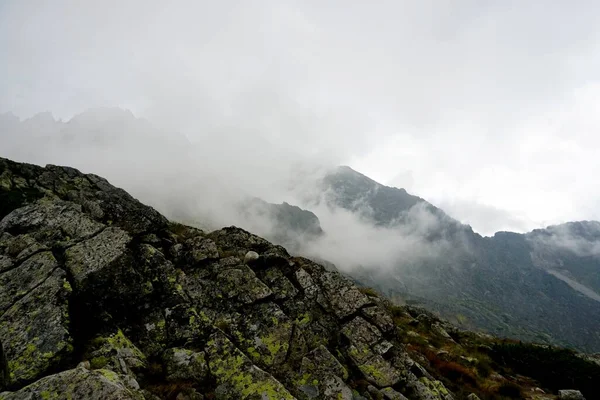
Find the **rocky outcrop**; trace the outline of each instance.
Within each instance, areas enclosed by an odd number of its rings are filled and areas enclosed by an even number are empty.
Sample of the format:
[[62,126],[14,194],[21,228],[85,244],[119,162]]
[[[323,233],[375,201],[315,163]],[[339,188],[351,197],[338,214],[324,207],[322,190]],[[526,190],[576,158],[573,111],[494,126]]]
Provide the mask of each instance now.
[[581,392],[577,390],[560,390],[559,393],[559,397],[557,397],[561,400],[585,400],[585,399]]
[[452,399],[442,383],[414,373],[416,363],[407,355],[388,309],[379,301],[364,294],[346,278],[310,260],[289,255],[286,250],[234,226],[209,233],[167,221],[158,213],[96,175],[85,175],[74,169],[54,166],[40,167],[0,159],[0,380],[1,399],[56,398],[149,399],[161,398],[274,399],[424,399]]

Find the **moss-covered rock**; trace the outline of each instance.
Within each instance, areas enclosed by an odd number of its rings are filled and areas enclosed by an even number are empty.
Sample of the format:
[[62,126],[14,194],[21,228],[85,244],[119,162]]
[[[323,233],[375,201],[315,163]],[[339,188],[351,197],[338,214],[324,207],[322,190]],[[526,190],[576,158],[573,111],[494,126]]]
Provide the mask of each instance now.
[[[167,222],[164,217],[101,178],[68,168],[27,166],[0,160],[1,191],[32,190],[35,196],[25,198],[19,193],[17,202],[0,224],[0,340],[4,349],[8,378],[4,382],[12,392],[1,395],[7,398],[90,398],[139,399],[142,394],[148,399],[343,399],[352,400],[380,398],[395,398],[398,389],[417,394],[406,381],[414,364],[399,342],[394,321],[378,299],[367,296],[340,274],[304,258],[290,256],[286,250],[239,228],[231,227],[207,234],[197,229]],[[427,393],[443,390],[434,382],[432,388],[413,375],[413,383]],[[242,261],[248,252],[253,260]],[[69,369],[83,360],[79,368]]]
[[85,289],[86,280],[90,275],[100,272],[104,269],[109,268],[120,258],[124,256],[127,250],[126,246],[131,241],[131,237],[124,231],[115,227],[109,227],[95,237],[78,244],[70,248],[66,252],[66,267],[74,279],[75,284],[78,289]]
[[135,377],[135,372],[147,368],[147,361],[145,356],[123,333],[120,329],[110,335],[97,337],[90,342],[86,357],[89,360],[91,369],[109,369],[118,373]]
[[235,347],[233,343],[221,333],[217,332],[211,336],[206,348],[211,373],[216,379],[218,384],[217,391],[217,398],[224,399],[274,399],[293,400],[294,398],[282,384],[265,371],[255,366],[245,354]]
[[294,381],[298,398],[305,399],[321,398],[332,399],[352,399],[352,391],[344,382],[348,377],[348,371],[324,346],[320,346],[306,355],[302,360],[300,370]]
[[47,279],[50,274],[58,267],[58,263],[51,252],[46,251],[33,255],[16,267],[4,273],[0,273],[0,287],[3,289],[0,292],[0,312],[4,312],[13,304]]
[[238,300],[243,303],[249,304],[266,297],[272,294],[270,288],[257,278],[254,272],[248,267],[244,265],[240,265],[235,268],[227,269],[218,274],[216,278],[220,290],[225,298]]
[[16,385],[33,380],[61,363],[62,359],[69,355],[73,349],[71,336],[69,330],[68,297],[71,289],[65,284],[66,274],[60,269],[55,269],[48,278],[9,308],[0,318],[0,341],[3,345],[8,365],[11,385]]
[[182,348],[173,348],[167,350],[163,355],[163,361],[165,366],[166,380],[169,381],[190,381],[201,382],[206,379],[208,371],[208,366],[206,361],[204,352],[197,352]]
[[144,400],[142,393],[134,389],[129,388],[123,381],[119,375],[112,371],[102,369],[91,371],[84,368],[76,368],[45,377],[15,392],[6,392],[0,393],[0,400],[18,400],[29,399],[52,400],[82,399],[97,400]]
[[244,314],[240,314],[232,330],[234,340],[240,349],[244,350],[253,362],[260,366],[270,368],[279,367],[286,362],[286,358],[289,352],[293,331],[293,323],[281,309],[276,304],[270,303],[265,304],[259,304],[252,308],[250,312]]

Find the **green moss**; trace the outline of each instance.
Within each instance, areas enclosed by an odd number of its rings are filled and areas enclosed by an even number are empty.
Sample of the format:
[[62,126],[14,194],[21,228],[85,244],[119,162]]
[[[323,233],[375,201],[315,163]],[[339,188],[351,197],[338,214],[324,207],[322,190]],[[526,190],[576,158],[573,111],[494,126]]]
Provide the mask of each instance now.
[[151,293],[155,290],[154,289],[152,282],[148,281],[149,282],[145,282],[143,286],[143,294],[146,295]]
[[248,348],[247,349],[247,353],[252,359],[256,360],[260,360],[261,356],[261,355],[254,347],[250,347]]
[[305,314],[300,314],[296,319],[296,323],[300,326],[307,325],[311,320],[311,315],[308,313],[303,313]]
[[72,287],[68,281],[66,280],[64,280],[63,283],[63,288],[69,293],[71,293],[73,291]]
[[114,383],[120,383],[120,380],[118,375],[114,372],[110,370],[106,369],[100,369],[96,371],[98,372],[110,381]]
[[49,391],[43,391],[39,393],[42,400],[49,400],[54,398],[55,399],[59,397],[57,393],[53,393]]
[[99,369],[103,368],[109,363],[109,359],[108,358],[103,356],[99,356],[94,358],[90,360],[90,367],[93,369]]

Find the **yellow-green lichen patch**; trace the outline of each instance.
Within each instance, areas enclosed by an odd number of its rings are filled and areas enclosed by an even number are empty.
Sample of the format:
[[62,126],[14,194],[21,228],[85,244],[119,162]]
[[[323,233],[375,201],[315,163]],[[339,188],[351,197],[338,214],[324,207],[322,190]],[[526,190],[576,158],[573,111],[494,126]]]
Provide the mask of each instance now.
[[443,383],[437,380],[431,380],[426,377],[422,377],[418,380],[430,391],[432,395],[438,398],[443,400],[445,397],[449,395],[448,391],[443,384]]
[[99,357],[95,357],[90,360],[90,367],[93,369],[99,369],[103,368],[108,364],[109,360],[107,357],[103,356],[97,356]]
[[400,372],[396,369],[387,361],[380,356],[376,355],[363,363],[358,365],[358,367],[368,381],[369,381],[380,387],[393,386],[400,378]]
[[295,398],[286,390],[284,386],[269,374],[253,365],[248,357],[247,357],[239,350],[223,334],[216,332],[211,338],[207,344],[206,350],[208,355],[210,371],[217,380],[219,384],[224,384],[229,385],[239,399],[246,399],[252,396],[261,395],[265,398],[291,400]]
[[99,373],[111,382],[116,383],[121,383],[119,376],[114,372],[110,370],[106,369],[100,369],[96,371]]
[[[42,352],[35,343],[28,343],[26,346],[24,351],[17,357],[8,361],[8,370],[9,368],[11,378],[28,379],[32,379],[38,374],[51,366],[57,358],[57,352],[47,351],[49,352]],[[66,349],[67,343],[65,342],[60,342],[64,345],[58,349],[61,350]],[[32,339],[37,343],[39,343],[39,338]]]
[[71,284],[65,279],[63,283],[63,288],[69,293],[71,293],[73,290]]
[[0,336],[7,361],[9,373],[9,379],[12,384],[16,384],[36,379],[55,365],[73,349],[67,327],[68,323],[67,304],[66,298],[62,296],[65,273],[60,269],[55,269],[52,273],[42,284],[20,299],[4,313],[0,322]]
[[146,357],[123,333],[120,329],[115,333],[106,337],[98,337],[90,342],[87,355],[92,369],[112,369],[116,371],[127,372],[123,367],[132,368],[143,368],[146,364]]

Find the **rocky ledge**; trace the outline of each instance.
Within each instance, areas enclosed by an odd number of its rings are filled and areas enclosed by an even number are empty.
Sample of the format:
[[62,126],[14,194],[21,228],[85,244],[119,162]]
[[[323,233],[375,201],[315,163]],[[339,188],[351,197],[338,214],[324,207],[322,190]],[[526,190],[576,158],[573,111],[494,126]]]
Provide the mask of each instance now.
[[234,226],[209,233],[172,222],[98,176],[52,165],[43,167],[0,160],[0,399],[406,399],[454,399],[451,393],[408,356],[384,299],[365,294],[341,275],[307,259],[290,256],[285,249]]

